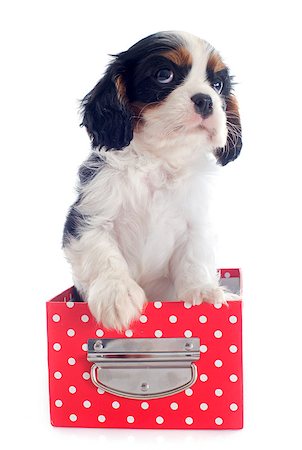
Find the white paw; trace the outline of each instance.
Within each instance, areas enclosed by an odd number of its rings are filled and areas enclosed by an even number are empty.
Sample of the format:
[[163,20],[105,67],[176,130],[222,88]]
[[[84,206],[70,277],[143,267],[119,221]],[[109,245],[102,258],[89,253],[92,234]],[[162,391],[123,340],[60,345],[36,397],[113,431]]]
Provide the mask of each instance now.
[[227,300],[229,300],[228,295],[229,293],[225,291],[224,287],[214,286],[207,286],[203,288],[196,288],[191,290],[187,292],[183,295],[181,297],[184,301],[193,305],[199,305],[205,302],[213,304],[227,304]]
[[135,281],[130,278],[124,279],[107,279],[98,280],[90,286],[88,293],[88,304],[91,312],[97,321],[102,323],[104,327],[120,331],[125,328],[128,328],[131,322],[139,316],[141,312],[146,299],[144,291]]

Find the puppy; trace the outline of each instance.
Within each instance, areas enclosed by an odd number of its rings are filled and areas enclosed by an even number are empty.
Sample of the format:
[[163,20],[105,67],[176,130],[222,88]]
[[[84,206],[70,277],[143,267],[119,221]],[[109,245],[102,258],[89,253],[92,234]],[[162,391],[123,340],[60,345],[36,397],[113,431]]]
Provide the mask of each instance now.
[[83,124],[91,138],[92,150],[88,158],[79,169],[78,198],[69,211],[64,229],[63,248],[72,268],[75,287],[83,300],[88,301],[89,307],[96,320],[108,328],[123,329],[138,317],[147,299],[154,300],[181,299],[198,306],[201,302],[225,303],[225,292],[219,285],[215,262],[208,210],[211,178],[217,164],[224,165],[237,158],[242,147],[240,119],[229,70],[213,47],[205,41],[185,32],[161,32],[143,39],[125,51],[115,56],[103,77],[82,101]]

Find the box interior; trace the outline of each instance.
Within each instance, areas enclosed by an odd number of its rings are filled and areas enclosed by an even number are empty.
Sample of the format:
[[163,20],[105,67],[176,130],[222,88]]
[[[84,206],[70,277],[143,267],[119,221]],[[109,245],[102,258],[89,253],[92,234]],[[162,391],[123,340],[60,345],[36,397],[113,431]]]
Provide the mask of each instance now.
[[[241,297],[241,286],[240,273],[239,269],[229,269],[231,270],[224,269],[220,279],[220,285],[224,286],[228,291]],[[60,294],[51,300],[51,302],[74,302],[75,300],[72,293],[74,287],[71,287]],[[160,300],[163,302],[180,302],[183,300]],[[152,300],[148,300],[148,302],[154,302],[158,300],[156,299]]]

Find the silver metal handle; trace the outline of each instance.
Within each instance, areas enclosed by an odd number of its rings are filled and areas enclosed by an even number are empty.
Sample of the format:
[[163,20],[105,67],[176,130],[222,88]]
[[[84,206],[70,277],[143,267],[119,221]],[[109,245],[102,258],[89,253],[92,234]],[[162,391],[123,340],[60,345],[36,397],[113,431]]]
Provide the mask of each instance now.
[[[137,399],[152,399],[161,398],[175,394],[187,389],[194,384],[197,378],[197,369],[196,365],[192,363],[185,374],[183,368],[174,369],[174,377],[175,375],[175,371],[178,372],[177,377],[179,379],[187,378],[188,380],[183,384],[173,387],[171,385],[164,391],[162,385],[167,385],[167,379],[171,373],[165,371],[165,376],[166,380],[164,380],[163,373],[158,373],[158,369],[154,374],[156,377],[152,378],[153,392],[148,392],[151,388],[151,382],[141,381],[146,379],[142,373],[134,373],[132,368],[130,376],[137,379],[137,392],[127,390],[126,385],[123,391],[117,388],[111,387],[105,384],[99,379],[104,371],[102,372],[100,367],[95,363],[91,368],[91,379],[95,386],[103,390],[112,394],[126,398]],[[154,389],[154,384],[155,386],[155,392]]]
[[95,386],[113,394],[127,398],[140,399],[149,399],[160,398],[176,394],[188,388],[194,384],[197,378],[197,368],[193,361],[200,359],[199,338],[162,338],[160,339],[112,339],[88,340],[88,360],[94,363],[91,368],[91,379]]

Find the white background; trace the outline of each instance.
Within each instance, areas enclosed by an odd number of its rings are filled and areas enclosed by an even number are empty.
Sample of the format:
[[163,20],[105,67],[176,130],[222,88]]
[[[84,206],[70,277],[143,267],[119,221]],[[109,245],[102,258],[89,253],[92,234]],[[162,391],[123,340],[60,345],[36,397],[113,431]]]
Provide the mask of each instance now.
[[[236,449],[273,448],[277,445],[295,449],[302,448],[301,427],[301,314],[301,193],[301,28],[298,2],[260,1],[140,1],[10,1],[3,4],[1,15],[1,82],[0,86],[1,138],[0,204],[1,212],[1,398],[0,445],[8,437],[4,448],[27,448],[36,444],[46,449],[114,448],[171,448]],[[239,160],[220,170],[217,224],[219,238],[218,267],[243,267],[244,305],[245,428],[241,431],[160,431],[80,429],[57,429],[50,426],[48,410],[45,301],[72,285],[70,270],[61,252],[61,235],[67,209],[75,197],[74,187],[77,168],[88,154],[89,142],[85,130],[79,127],[78,102],[98,81],[109,59],[107,54],[124,50],[141,38],[156,31],[171,29],[187,30],[208,40],[221,52],[238,82],[237,95],[240,102],[245,145]]]

